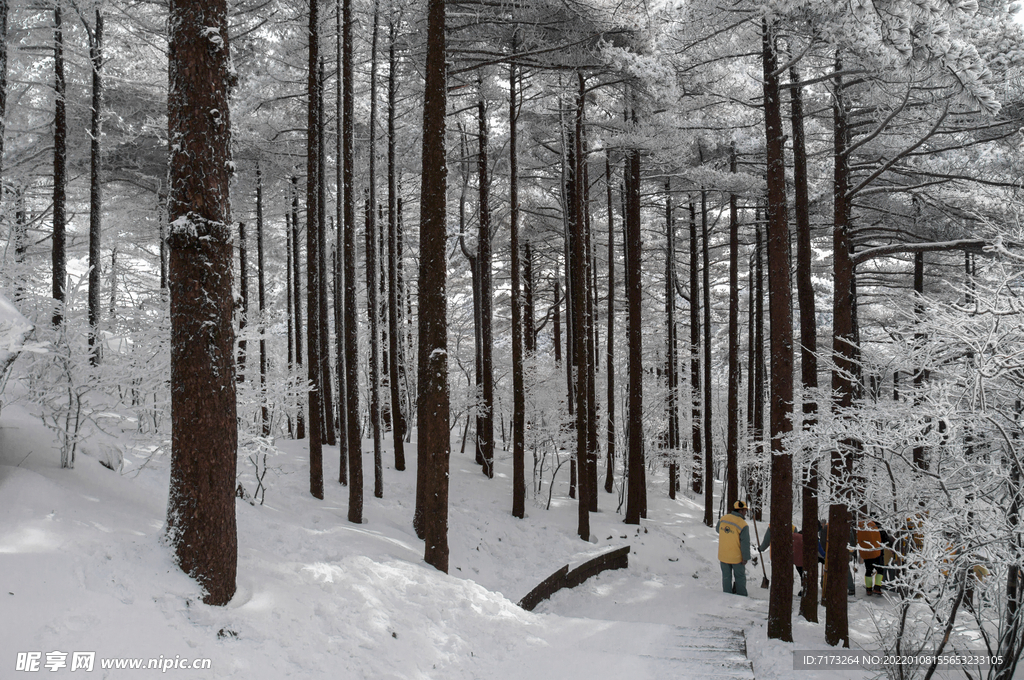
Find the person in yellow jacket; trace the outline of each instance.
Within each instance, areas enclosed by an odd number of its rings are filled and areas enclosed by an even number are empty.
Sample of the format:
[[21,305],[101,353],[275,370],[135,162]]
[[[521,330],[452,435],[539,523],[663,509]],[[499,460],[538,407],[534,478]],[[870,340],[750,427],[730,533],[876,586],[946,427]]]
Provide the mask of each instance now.
[[745,564],[750,558],[749,528],[745,518],[747,511],[747,506],[743,500],[734,503],[732,512],[721,517],[716,526],[719,537],[719,550],[718,554],[722,575],[723,592],[747,596],[745,572]]

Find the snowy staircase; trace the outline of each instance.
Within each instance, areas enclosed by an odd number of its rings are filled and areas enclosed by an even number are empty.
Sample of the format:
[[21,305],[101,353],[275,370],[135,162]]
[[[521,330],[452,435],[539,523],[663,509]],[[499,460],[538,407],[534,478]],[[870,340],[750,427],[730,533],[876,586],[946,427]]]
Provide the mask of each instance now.
[[628,678],[634,680],[754,680],[753,666],[746,655],[746,640],[742,630],[712,625],[688,627],[654,623],[575,619],[574,623],[581,624],[569,645],[575,652],[569,657],[541,655],[535,659],[524,656],[517,657],[519,673],[516,677],[551,677],[601,679]]
[[674,677],[720,679],[754,679],[752,664],[747,657],[745,634],[740,630],[709,626],[701,626],[694,628],[676,628],[676,645],[658,656],[675,665],[680,664],[684,666],[681,670],[682,674]]

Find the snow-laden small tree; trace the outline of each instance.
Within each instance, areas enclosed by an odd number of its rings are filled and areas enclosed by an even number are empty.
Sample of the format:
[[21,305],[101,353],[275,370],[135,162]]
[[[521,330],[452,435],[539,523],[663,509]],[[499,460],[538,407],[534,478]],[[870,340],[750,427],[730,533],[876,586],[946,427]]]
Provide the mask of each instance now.
[[[819,424],[794,436],[801,450],[827,456],[834,440],[854,441],[861,453],[848,476],[824,490],[822,502],[831,503],[848,488],[853,494],[847,499],[859,519],[871,517],[888,535],[887,599],[895,606],[878,614],[876,624],[882,649],[895,654],[937,654],[984,650],[1003,659],[986,672],[989,678],[1012,678],[1024,644],[1024,614],[1021,610],[1021,565],[1024,561],[1020,510],[1024,495],[1021,472],[1024,465],[1024,305],[1020,301],[1021,263],[1004,258],[990,263],[962,287],[949,289],[922,305],[893,300],[889,307],[898,311],[888,322],[888,341],[862,346],[864,375],[885,377],[847,408],[822,414]],[[901,384],[894,400],[884,387],[889,375],[916,367],[928,370],[931,379],[914,388]],[[915,669],[904,666],[886,668],[889,677],[930,676],[936,668],[925,665]],[[927,451],[925,465],[914,452]]]

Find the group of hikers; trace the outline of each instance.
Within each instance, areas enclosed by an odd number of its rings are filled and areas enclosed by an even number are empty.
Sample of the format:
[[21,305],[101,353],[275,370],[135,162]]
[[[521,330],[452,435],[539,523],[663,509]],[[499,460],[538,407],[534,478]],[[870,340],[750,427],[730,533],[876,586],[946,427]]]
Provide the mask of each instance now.
[[[881,595],[894,579],[893,571],[903,556],[913,549],[920,549],[922,541],[919,518],[908,518],[908,534],[896,542],[863,511],[861,518],[851,530],[849,541],[850,551],[864,566],[864,587],[866,596]],[[746,520],[749,509],[745,501],[737,500],[729,513],[721,517],[716,527],[719,538],[718,556],[721,568],[723,592],[747,596],[745,566],[751,559],[750,527]],[[804,534],[792,525],[793,563],[800,577],[800,590],[797,596],[802,596],[806,587],[803,560]],[[824,564],[828,525],[819,521],[816,533],[818,562]],[[772,529],[769,525],[757,549],[759,553],[769,550],[772,542]],[[853,597],[856,593],[853,573],[847,568],[848,594]],[[975,575],[980,581],[980,575],[975,567]],[[758,564],[755,556],[752,563]]]

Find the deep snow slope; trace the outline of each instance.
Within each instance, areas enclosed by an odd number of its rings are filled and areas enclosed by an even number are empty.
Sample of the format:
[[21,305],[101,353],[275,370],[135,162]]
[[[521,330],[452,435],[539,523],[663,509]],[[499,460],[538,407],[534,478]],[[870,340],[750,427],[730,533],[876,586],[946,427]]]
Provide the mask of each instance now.
[[[49,677],[145,678],[149,677],[266,679],[371,678],[628,678],[710,677],[680,649],[704,649],[700,638],[713,628],[744,635],[756,678],[798,677],[808,679],[864,676],[792,671],[792,649],[821,647],[821,627],[795,622],[797,646],[765,641],[766,591],[758,589],[760,571],[749,573],[750,599],[721,594],[714,532],[701,524],[702,505],[686,498],[670,501],[660,486],[650,488],[650,518],[639,528],[622,524],[617,495],[601,494],[590,544],[575,537],[576,507],[566,496],[565,478],[557,481],[551,510],[545,509],[547,486],[522,521],[510,517],[511,461],[502,457],[493,480],[481,476],[470,455],[453,454],[450,505],[451,574],[441,574],[422,562],[423,546],[411,530],[415,475],[415,446],[406,472],[396,472],[385,450],[384,499],[372,498],[372,454],[365,442],[366,522],[357,526],[346,521],[348,489],[329,480],[323,502],[310,498],[304,442],[279,441],[282,452],[271,461],[265,505],[236,504],[239,540],[238,593],[226,608],[204,606],[198,586],[178,570],[163,539],[168,477],[168,458],[129,451],[122,472],[112,471],[81,455],[74,470],[59,470],[52,434],[19,405],[6,407],[0,420],[0,678],[30,677],[35,673],[18,671],[18,653],[40,652],[39,671]],[[572,591],[562,591],[531,614],[514,604],[554,569],[627,544],[631,546],[629,569],[604,573]],[[106,670],[100,665],[122,658],[173,666],[166,670]],[[73,652],[95,652],[94,671],[70,670]],[[326,479],[338,478],[337,449],[325,447]],[[45,665],[48,653],[61,652],[68,666],[50,672]],[[181,662],[208,659],[209,669],[184,669]]]

